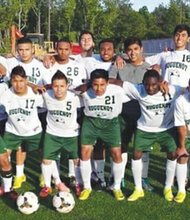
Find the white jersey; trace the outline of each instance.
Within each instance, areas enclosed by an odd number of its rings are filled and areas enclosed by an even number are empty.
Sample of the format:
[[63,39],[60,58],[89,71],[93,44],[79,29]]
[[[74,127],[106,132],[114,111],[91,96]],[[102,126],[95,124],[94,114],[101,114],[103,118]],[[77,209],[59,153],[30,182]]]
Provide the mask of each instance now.
[[34,84],[37,85],[42,85],[42,81],[43,75],[49,75],[49,70],[44,67],[43,63],[34,58],[32,60],[30,63],[26,63],[22,62],[19,58],[12,57],[14,58],[9,58],[7,59],[7,63],[9,75],[9,80],[10,78],[10,74],[13,68],[19,65],[23,67],[25,71],[29,82]]
[[176,50],[174,51],[163,52],[153,56],[147,57],[146,58],[146,62],[150,63],[151,65],[155,64],[159,64],[161,67],[163,78],[172,85],[178,85],[176,86],[186,87],[188,86],[188,82],[190,78],[190,51],[186,50],[181,51]]
[[55,74],[57,70],[59,70],[65,74],[65,75],[68,79],[69,85],[69,89],[71,89],[71,90],[78,86],[82,84],[86,81],[87,77],[86,71],[83,65],[75,61],[69,59],[69,62],[65,64],[60,64],[56,62],[49,70],[50,70],[50,74],[48,74],[44,75],[43,79],[43,83],[46,84],[51,84],[51,80],[53,75]]
[[107,71],[110,69],[112,63],[110,62],[103,62],[100,58],[90,57],[85,57],[87,58],[83,58],[83,62],[85,67],[87,71],[88,77],[89,80],[90,78],[90,76],[91,72],[95,70],[96,69],[103,69]]
[[[1,84],[0,82],[0,97],[1,97],[3,93],[7,90],[8,90],[8,87],[6,83],[2,82]],[[0,121],[6,119],[7,118],[6,114],[4,110],[4,108],[1,104],[0,106]]]
[[64,100],[58,100],[54,97],[53,90],[49,90],[43,95],[45,100],[45,104],[48,110],[47,117],[47,125],[46,132],[53,135],[63,137],[73,137],[78,136],[79,132],[79,125],[77,122],[77,108],[80,108],[81,106],[80,100],[78,96],[74,95],[74,93],[67,91],[67,94]]
[[39,120],[37,111],[37,107],[43,105],[43,99],[41,95],[35,94],[34,93],[30,87],[28,87],[28,89],[27,94],[23,95],[24,96],[19,96],[15,94],[12,88],[11,88],[4,92],[0,98],[0,104],[4,105],[5,110],[8,115],[8,121],[6,122],[6,126],[5,131],[12,133],[19,136],[31,136],[37,134],[42,131],[41,124]]
[[164,97],[162,93],[160,91],[154,95],[148,95],[145,89],[143,84],[134,85],[134,84],[128,82],[124,82],[123,84],[123,88],[128,96],[133,99],[135,99],[139,102],[141,110],[141,117],[138,119],[137,124],[137,128],[144,131],[149,132],[161,132],[166,130],[174,126],[174,117],[173,119],[174,103],[175,99],[180,95],[181,89],[180,87],[173,86],[169,86],[170,95],[171,97],[167,95]]
[[189,92],[186,92],[186,93],[180,96],[177,99],[175,103],[174,114],[175,122],[175,126],[187,126],[188,133],[188,137],[190,137],[190,96]]
[[84,93],[82,95],[85,108],[84,107],[84,112],[86,116],[98,118],[107,119],[112,119],[118,116],[121,112],[122,108],[122,104],[127,101],[127,97],[126,97],[122,88],[118,86],[108,84],[108,85],[105,92],[102,96],[96,96],[92,88],[91,88]]

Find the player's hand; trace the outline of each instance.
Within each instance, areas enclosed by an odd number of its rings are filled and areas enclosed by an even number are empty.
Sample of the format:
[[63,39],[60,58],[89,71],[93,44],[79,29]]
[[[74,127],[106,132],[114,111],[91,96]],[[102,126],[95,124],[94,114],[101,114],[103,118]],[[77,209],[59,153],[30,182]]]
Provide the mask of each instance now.
[[162,95],[169,94],[169,89],[168,82],[164,81],[161,81],[160,84],[160,91],[164,94]]
[[45,55],[43,59],[43,65],[47,68],[49,69],[55,62],[55,60],[54,56],[50,55]]
[[79,85],[79,86],[74,89],[76,92],[80,92],[80,94],[85,92],[86,90],[87,92],[88,86],[87,82],[86,84]]
[[36,85],[33,87],[32,88],[33,92],[37,94],[44,94],[42,93],[46,92],[46,88],[44,86]]
[[186,149],[185,147],[177,147],[176,152],[178,158],[181,157],[188,157],[189,155],[189,154]]
[[0,65],[0,77],[4,77],[5,76],[7,71],[5,67],[1,64]]
[[152,65],[151,68],[155,70],[159,73],[160,73],[160,68],[161,70],[160,65],[156,64]]
[[117,56],[115,60],[114,64],[117,69],[123,69],[125,64],[125,63],[124,59],[120,56]]

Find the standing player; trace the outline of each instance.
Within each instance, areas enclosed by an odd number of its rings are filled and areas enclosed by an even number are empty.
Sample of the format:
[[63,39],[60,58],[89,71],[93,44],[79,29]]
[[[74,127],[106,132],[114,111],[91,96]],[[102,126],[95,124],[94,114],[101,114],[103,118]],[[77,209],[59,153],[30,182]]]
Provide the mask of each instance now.
[[37,107],[43,105],[43,100],[41,96],[33,93],[32,89],[27,86],[27,82],[28,83],[26,74],[22,66],[16,66],[12,71],[10,76],[11,82],[12,87],[3,93],[0,99],[0,103],[4,108],[8,116],[8,119],[6,123],[5,133],[3,139],[5,144],[0,146],[0,156],[1,174],[3,182],[3,190],[7,196],[8,195],[14,199],[16,199],[17,194],[13,191],[11,191],[12,187],[12,171],[11,164],[8,158],[12,150],[17,150],[21,146],[22,150],[27,151],[32,151],[38,149],[40,144],[42,128],[39,120],[37,111]]
[[[123,80],[121,81],[126,81],[137,84],[142,83],[143,78],[144,74],[150,66],[148,63],[143,61],[143,55],[142,57],[143,49],[141,40],[135,37],[131,37],[126,39],[124,43],[124,49],[128,58],[123,68],[119,70],[114,64],[109,71],[109,78],[117,78]],[[127,150],[128,145],[131,141],[132,137],[136,129],[137,123],[138,118],[139,118],[141,113],[139,104],[137,100],[132,100],[123,104],[122,115],[124,125],[124,129],[122,131],[122,158],[125,167],[128,159]],[[142,159],[143,163],[142,180],[142,184],[143,188],[151,192],[153,189],[148,180],[149,153],[147,152],[143,153],[143,157]],[[125,187],[124,174],[123,175],[122,182],[122,186]]]
[[[51,191],[51,177],[56,170],[54,172],[54,166],[56,166],[55,160],[61,152],[65,152],[74,160],[75,166],[75,176],[79,178],[78,155],[78,145],[79,125],[77,122],[77,108],[81,108],[79,97],[75,96],[74,93],[67,91],[69,86],[68,81],[66,77],[62,72],[58,70],[52,78],[52,90],[48,90],[44,95],[45,103],[48,110],[47,119],[47,128],[45,136],[43,154],[42,172],[44,177],[45,187],[41,190],[40,195],[42,197],[46,197]],[[63,183],[58,187],[63,191],[70,191]]]
[[80,200],[86,200],[90,195],[92,190],[90,181],[91,173],[91,164],[90,159],[94,144],[97,139],[98,138],[102,139],[110,149],[113,160],[113,164],[114,184],[113,191],[114,195],[117,200],[123,200],[124,196],[120,188],[121,178],[123,172],[122,167],[122,163],[120,141],[120,127],[119,123],[118,116],[121,112],[122,107],[122,103],[126,100],[122,89],[114,85],[108,85],[108,72],[104,70],[100,69],[95,69],[91,74],[90,83],[91,81],[91,88],[84,93],[82,95],[84,103],[84,112],[85,116],[83,120],[82,128],[81,133],[81,162],[80,160],[81,175],[83,180],[84,188],[79,197]]
[[141,111],[141,116],[137,123],[137,129],[135,133],[134,146],[134,150],[132,162],[132,171],[134,179],[135,185],[135,189],[132,195],[128,199],[128,201],[135,201],[144,196],[144,192],[142,188],[142,157],[143,151],[150,151],[151,145],[157,142],[162,146],[166,146],[167,148],[166,180],[165,184],[164,193],[165,198],[168,202],[173,200],[172,187],[176,164],[176,144],[174,139],[175,135],[175,130],[173,127],[173,114],[170,113],[173,111],[174,102],[178,95],[180,94],[181,90],[179,87],[169,86],[170,91],[170,95],[163,96],[160,90],[160,76],[156,70],[148,70],[144,76],[142,85],[135,85],[128,82],[123,82],[123,87],[127,95],[134,99],[138,100],[140,105]]
[[[162,77],[168,82],[172,85],[178,85],[183,87],[187,87],[190,77],[190,52],[186,49],[189,42],[190,36],[190,29],[188,25],[184,24],[180,24],[175,27],[173,34],[173,38],[175,46],[175,50],[173,51],[163,52],[156,55],[152,56],[146,58],[146,61],[152,65],[155,64],[159,64],[161,67],[162,73]],[[190,184],[190,180],[188,180],[187,184],[187,188],[188,188]],[[189,175],[189,170],[188,172],[188,177]]]
[[189,139],[190,129],[190,96],[189,92],[186,92],[186,93],[180,96],[176,101],[174,110],[175,126],[177,127],[178,137],[179,142],[178,143],[177,154],[178,152],[178,157],[176,169],[176,176],[178,184],[178,191],[177,195],[174,199],[176,202],[181,203],[185,200],[186,195],[185,184],[187,173],[187,169],[188,155],[187,150],[189,153],[190,145]]
[[[17,41],[17,49],[18,57],[7,58],[7,62],[8,72],[10,74],[12,70],[15,66],[19,65],[23,67],[26,73],[27,77],[29,83],[37,85],[42,84],[42,80],[43,74],[45,75],[47,74],[48,76],[48,72],[45,68],[42,63],[33,57],[34,52],[34,48],[30,39],[25,37],[21,38]],[[17,153],[16,158],[16,175],[14,181],[13,188],[17,189],[21,187],[22,183],[26,181],[26,177],[24,173],[24,162],[26,157],[26,153],[25,152],[21,152],[21,148]],[[39,109],[39,117],[41,118],[43,129],[45,129],[45,117],[46,113],[44,109]]]

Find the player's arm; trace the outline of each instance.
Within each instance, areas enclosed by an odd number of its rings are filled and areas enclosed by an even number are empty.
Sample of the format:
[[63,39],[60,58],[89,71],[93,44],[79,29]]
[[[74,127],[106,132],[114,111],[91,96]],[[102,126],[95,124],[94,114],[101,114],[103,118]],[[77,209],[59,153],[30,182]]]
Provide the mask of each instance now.
[[45,55],[43,59],[43,65],[48,69],[55,63],[56,59],[56,55]]
[[42,85],[36,85],[32,83],[28,82],[27,85],[32,88],[32,89],[34,93],[38,93],[42,94],[42,93],[46,92],[46,87]]
[[7,70],[4,65],[0,63],[0,76],[5,76],[7,72]]
[[112,84],[119,85],[117,86],[123,87],[123,81],[119,79],[109,78],[109,83]]

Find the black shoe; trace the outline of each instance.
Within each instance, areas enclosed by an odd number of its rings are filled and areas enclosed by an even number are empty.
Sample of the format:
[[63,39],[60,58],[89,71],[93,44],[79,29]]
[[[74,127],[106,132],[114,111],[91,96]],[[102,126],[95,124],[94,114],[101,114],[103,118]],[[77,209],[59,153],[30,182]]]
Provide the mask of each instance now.
[[72,177],[69,177],[69,185],[72,189],[73,188],[76,186],[76,178],[74,176],[70,176]]
[[3,195],[3,196],[8,198],[14,201],[16,201],[19,195],[16,191],[13,190],[9,192],[5,192]]
[[99,192],[100,192],[106,189],[106,182],[99,179],[95,186],[95,190]]

